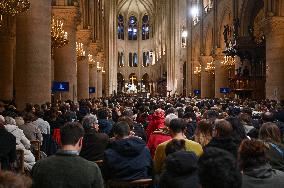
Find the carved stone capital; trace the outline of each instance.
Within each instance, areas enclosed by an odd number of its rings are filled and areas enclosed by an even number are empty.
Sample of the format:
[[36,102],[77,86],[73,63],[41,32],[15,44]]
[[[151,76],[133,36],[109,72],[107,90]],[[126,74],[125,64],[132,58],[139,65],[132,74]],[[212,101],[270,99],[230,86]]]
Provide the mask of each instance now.
[[74,6],[52,6],[52,14],[55,18],[56,19],[62,20],[64,24],[64,26],[71,27],[76,29],[77,25],[79,24],[81,19],[80,18],[80,12],[78,7]]
[[278,17],[274,16],[276,17],[268,17],[261,22],[262,30],[264,31],[265,35],[270,36],[268,35],[283,34],[284,32],[284,17]]
[[82,43],[86,46],[89,46],[91,42],[91,30],[87,29],[85,29],[77,31],[76,35],[77,41],[77,42],[81,42]]

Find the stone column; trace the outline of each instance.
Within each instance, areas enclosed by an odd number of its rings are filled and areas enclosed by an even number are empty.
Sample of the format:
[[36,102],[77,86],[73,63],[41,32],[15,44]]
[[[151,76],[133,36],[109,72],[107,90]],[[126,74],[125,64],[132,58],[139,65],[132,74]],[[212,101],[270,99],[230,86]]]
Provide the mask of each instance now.
[[91,31],[89,30],[81,30],[77,32],[77,42],[79,42],[83,43],[85,52],[86,50],[86,58],[82,59],[81,60],[77,59],[78,63],[77,64],[78,86],[77,90],[78,94],[78,100],[85,99],[89,98],[89,59],[88,57],[89,51],[88,47],[91,40]]
[[[61,100],[70,100],[77,101],[77,68],[76,45],[76,34],[77,16],[79,15],[79,11],[78,7],[72,6],[53,6],[52,12],[54,15],[55,19],[59,19],[63,21],[64,25],[63,26],[65,31],[68,32],[68,37],[69,43],[65,46],[63,48],[59,48],[54,50],[54,81],[61,82],[69,82],[69,92],[63,92],[61,96]],[[56,96],[57,100],[59,97],[59,93]]]
[[271,99],[278,100],[276,101],[284,100],[284,86],[283,82],[284,78],[284,55],[283,51],[284,47],[284,17],[268,17],[263,23],[263,27],[265,31],[266,41],[266,60],[267,68],[266,75],[267,73],[266,86],[266,98]]
[[214,74],[210,73],[205,71],[205,67],[208,65],[206,64],[212,60],[212,57],[210,56],[201,56],[202,65],[201,72],[201,98],[213,98],[214,96]]
[[97,98],[101,98],[102,96],[102,82],[103,84],[102,79],[102,72],[103,71],[99,70],[97,72]]
[[16,101],[19,111],[23,109],[26,103],[40,104],[51,101],[51,35],[50,31],[51,13],[51,0],[30,0],[31,6],[27,12],[19,14],[17,17],[16,39],[17,37],[16,46],[16,60],[15,83]]
[[96,93],[90,94],[90,96],[88,97],[92,98],[96,98],[97,94],[97,67],[96,63],[92,63],[94,64],[90,64],[89,67],[89,86],[91,87],[95,87],[96,89]]
[[13,65],[14,61],[15,45],[15,19],[11,17],[3,17],[3,25],[0,29],[0,71],[1,69],[0,78],[0,100],[12,100],[13,96]]
[[218,98],[225,97],[223,96],[225,95],[220,93],[220,88],[225,88],[229,86],[228,70],[224,67],[223,68],[221,63],[224,59],[224,55],[221,54],[221,49],[216,49],[219,50],[216,56],[214,56],[215,68],[215,97]]

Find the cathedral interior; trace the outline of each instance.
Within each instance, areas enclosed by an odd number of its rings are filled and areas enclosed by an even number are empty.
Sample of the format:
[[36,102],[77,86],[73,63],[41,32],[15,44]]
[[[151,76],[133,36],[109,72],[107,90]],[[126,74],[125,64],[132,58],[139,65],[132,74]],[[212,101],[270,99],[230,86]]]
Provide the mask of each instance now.
[[54,100],[69,100],[77,101],[81,99],[106,97],[121,94],[137,95],[144,94],[165,96],[170,95],[197,96],[201,98],[213,98],[230,97],[260,99],[284,100],[284,0],[20,0],[18,4],[9,5],[9,0],[0,1],[0,100],[6,101],[15,100],[18,107],[22,109],[27,102],[38,104]]

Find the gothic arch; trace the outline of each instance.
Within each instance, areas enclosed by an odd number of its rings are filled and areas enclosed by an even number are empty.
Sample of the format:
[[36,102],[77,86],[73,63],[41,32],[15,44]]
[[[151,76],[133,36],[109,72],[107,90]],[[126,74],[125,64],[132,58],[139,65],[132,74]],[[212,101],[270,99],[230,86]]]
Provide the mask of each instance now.
[[249,31],[248,29],[250,25],[251,25],[253,20],[259,11],[260,9],[264,7],[264,3],[263,0],[244,0],[241,8],[240,19],[241,29],[240,27],[241,35],[242,36],[247,36],[249,35]]

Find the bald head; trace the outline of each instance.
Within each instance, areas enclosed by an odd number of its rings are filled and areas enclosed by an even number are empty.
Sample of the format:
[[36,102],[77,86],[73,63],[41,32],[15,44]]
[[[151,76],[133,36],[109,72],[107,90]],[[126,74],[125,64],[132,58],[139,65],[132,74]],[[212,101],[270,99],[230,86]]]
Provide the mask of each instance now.
[[274,120],[274,114],[271,112],[266,112],[262,114],[262,118],[263,122],[273,122]]

